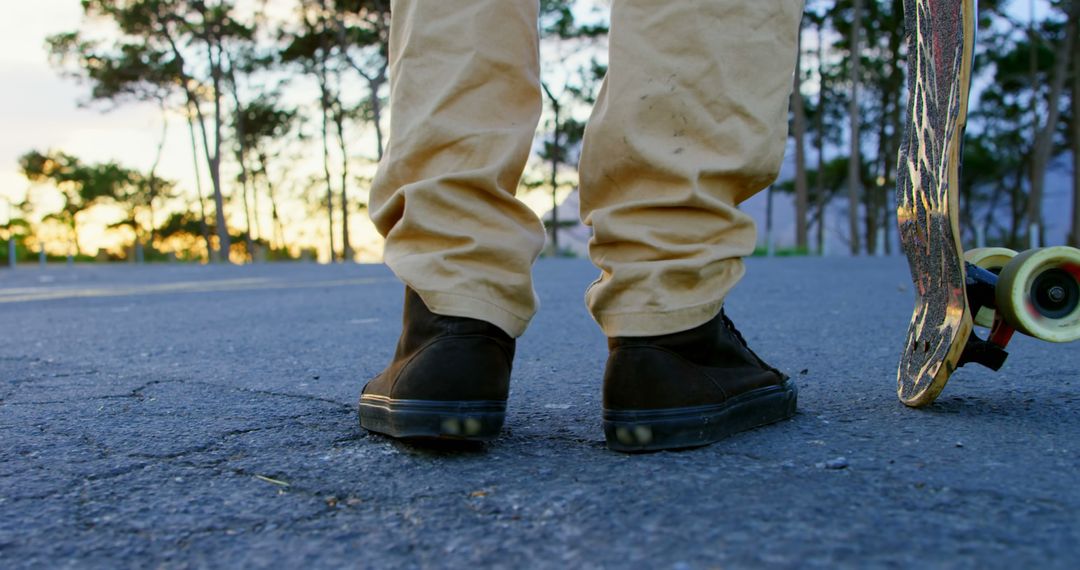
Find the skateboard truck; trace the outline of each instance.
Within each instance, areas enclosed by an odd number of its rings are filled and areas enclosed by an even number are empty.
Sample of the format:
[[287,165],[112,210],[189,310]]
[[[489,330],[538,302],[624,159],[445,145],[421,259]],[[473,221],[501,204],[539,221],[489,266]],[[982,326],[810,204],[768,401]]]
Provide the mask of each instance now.
[[[969,336],[957,365],[959,367],[969,362],[979,364],[996,371],[1002,367],[1009,354],[1004,350],[1015,330],[1006,324],[999,314],[995,319],[989,338],[985,341],[973,333]],[[966,275],[965,282],[967,296],[972,314],[976,314],[983,307],[996,308],[995,291],[999,275],[971,263],[965,262]]]

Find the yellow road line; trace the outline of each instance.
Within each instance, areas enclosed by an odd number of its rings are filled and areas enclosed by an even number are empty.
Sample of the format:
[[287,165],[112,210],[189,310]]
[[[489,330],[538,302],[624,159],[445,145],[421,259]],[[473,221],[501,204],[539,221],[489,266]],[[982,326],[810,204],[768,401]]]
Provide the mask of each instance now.
[[33,293],[41,291],[45,289],[41,287],[29,287],[25,288],[20,288],[0,289],[0,297],[5,296],[25,294]]
[[284,289],[296,289],[358,285],[366,285],[381,282],[391,282],[391,278],[363,278],[302,282],[289,282],[275,281],[264,278],[190,282],[127,287],[103,288],[34,290],[28,293],[26,289],[13,290],[0,290],[0,304],[81,298],[121,297],[126,296],[195,293],[230,291],[246,291]]

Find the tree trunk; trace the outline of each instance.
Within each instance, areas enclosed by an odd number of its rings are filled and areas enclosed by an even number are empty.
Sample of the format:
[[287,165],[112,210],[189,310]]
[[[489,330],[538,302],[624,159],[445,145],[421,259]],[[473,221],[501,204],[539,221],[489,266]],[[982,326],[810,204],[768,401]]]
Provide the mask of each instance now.
[[308,23],[308,27],[313,31],[318,33],[319,45],[315,70],[320,90],[321,124],[321,135],[323,154],[323,171],[326,184],[326,204],[328,228],[328,240],[330,259],[330,263],[336,263],[337,257],[334,241],[334,210],[332,180],[330,165],[329,136],[329,127],[331,106],[333,99],[330,92],[328,64],[329,53],[331,48],[326,36],[328,14],[325,0],[318,1],[320,12],[318,18],[314,24]]
[[206,157],[211,178],[215,208],[215,216],[216,230],[219,239],[217,248],[211,250],[216,255],[217,261],[229,263],[228,251],[231,247],[231,240],[225,223],[224,204],[220,174],[220,98],[215,86],[215,131],[217,140],[212,151],[206,124],[206,120],[194,94],[188,90],[188,98],[190,103],[195,110],[198,118],[197,122],[202,135],[203,152]]
[[246,232],[245,241],[246,249],[251,262],[255,262],[255,250],[251,211],[249,199],[249,188],[254,188],[254,183],[250,176],[246,158],[247,150],[245,145],[246,129],[243,114],[243,108],[239,98],[236,77],[230,60],[230,66],[228,72],[228,77],[232,87],[231,91],[236,117],[236,158],[241,171],[240,176],[242,199]]
[[371,91],[370,95],[371,99],[372,120],[374,124],[377,146],[377,158],[381,162],[385,151],[385,137],[382,124],[383,110],[379,92],[387,80],[389,69],[389,46],[390,12],[379,12],[378,18],[381,42],[380,47],[381,60],[379,69],[373,81],[369,82]]
[[[559,206],[557,194],[558,186],[557,179],[557,175],[559,163],[557,159],[553,157],[551,165],[551,178],[550,182],[552,186],[552,212],[551,217],[552,252],[553,256],[558,257],[559,253],[558,232],[559,219],[558,218],[558,206]],[[555,135],[558,136],[558,130],[556,127]]]
[[818,102],[818,110],[816,118],[816,127],[817,175],[815,183],[817,214],[817,255],[825,255],[825,237],[826,209],[827,203],[824,180],[825,170],[824,147],[824,121],[825,103],[827,99],[828,85],[824,74],[823,51],[823,25],[819,24],[817,28],[817,41],[818,74],[820,83]]
[[1080,42],[1075,43],[1073,57],[1073,79],[1071,103],[1072,107],[1072,135],[1071,140],[1073,164],[1073,191],[1072,220],[1068,243],[1074,247],[1080,247]]
[[[230,263],[231,240],[226,220],[220,170],[221,162],[222,129],[223,119],[221,99],[221,55],[220,48],[215,45],[211,47],[209,60],[211,67],[212,85],[214,104],[214,149],[210,164],[212,183],[214,187],[215,216],[220,247],[218,252],[220,261],[224,263]],[[217,59],[212,55],[217,51]]]
[[135,237],[132,246],[132,254],[128,261],[137,264],[142,264],[145,259],[143,248],[142,235],[137,219],[138,217],[138,208],[133,206],[128,213],[131,221],[131,226]]
[[774,254],[773,221],[774,185],[770,185],[767,190],[766,197],[766,219],[765,240],[766,256],[771,258]]
[[802,77],[802,22],[800,28],[798,38],[798,47],[791,106],[793,110],[793,132],[795,140],[795,160],[796,166],[795,181],[795,245],[798,250],[804,251],[808,250],[807,220],[808,198],[808,187],[806,169],[806,154],[805,143],[806,121],[803,96],[801,91]]
[[1011,220],[1008,247],[1016,249],[1026,249],[1027,245],[1021,242],[1021,228],[1024,218],[1025,207],[1024,203],[1023,180],[1024,175],[1023,168],[1018,168],[1015,173],[1011,191],[1010,207],[1011,209]]
[[[892,237],[899,227],[891,221],[897,210],[892,201],[895,194],[892,190],[896,185],[893,168],[897,166],[899,150],[904,132],[902,110],[905,105],[903,96],[905,92],[906,78],[902,64],[903,58],[901,51],[905,38],[904,26],[900,25],[890,33],[890,52],[892,56],[889,89],[892,93],[892,106],[889,113],[891,130],[888,143],[885,167],[885,177],[888,188],[883,197],[885,205],[883,216],[883,224],[886,229],[884,236],[884,248],[886,256],[892,254]],[[903,0],[893,0],[892,12],[896,21],[903,21]]]
[[1050,90],[1047,98],[1048,114],[1045,124],[1038,130],[1033,144],[1031,168],[1030,191],[1027,212],[1027,222],[1029,230],[1029,237],[1032,247],[1043,245],[1042,216],[1042,207],[1046,170],[1053,151],[1053,140],[1060,114],[1060,103],[1066,79],[1068,58],[1077,32],[1077,22],[1071,19],[1067,27],[1066,36],[1055,52],[1055,60],[1050,83]]
[[[377,11],[376,22],[367,21],[375,28],[380,39],[381,59],[379,67],[374,73],[358,64],[348,53],[349,43],[344,20],[345,5],[341,2],[335,2],[335,23],[339,49],[345,60],[368,84],[369,92],[368,99],[372,115],[372,121],[375,131],[377,160],[381,161],[383,157],[385,148],[385,137],[382,125],[383,110],[379,92],[387,79],[389,65],[388,52],[389,30],[389,12]],[[325,11],[327,7],[325,1],[320,1],[319,5]]]
[[864,241],[867,255],[874,255],[877,250],[877,219],[878,211],[876,199],[876,186],[871,185],[870,187],[864,187],[863,198],[864,218],[863,220],[865,237]]
[[252,167],[251,178],[252,206],[252,218],[254,230],[254,237],[256,244],[265,239],[262,233],[263,229],[260,216],[261,205],[259,188],[257,182],[257,174]]
[[[904,88],[905,78],[898,65],[893,70],[896,75],[892,84],[893,88],[897,94],[893,101],[891,116],[892,131],[888,140],[888,153],[886,162],[885,177],[890,189],[895,187],[894,173],[893,169],[897,164],[897,158],[903,134],[902,116],[901,109],[905,106],[900,94]],[[897,230],[897,226],[891,223],[891,217],[897,213],[889,198],[894,194],[890,193],[885,194],[886,209],[884,222],[887,228],[885,235],[885,251],[887,255],[892,253],[891,238],[893,231]],[[896,52],[897,60],[899,60],[899,52]]]
[[[341,207],[342,261],[347,262],[352,261],[353,255],[349,234],[348,165],[349,157],[344,131],[345,111],[339,95],[335,95],[334,100],[326,102],[334,105],[333,118],[335,125],[342,166],[341,177]],[[349,45],[344,17],[344,4],[336,1],[333,22],[338,40],[339,55],[355,69],[370,85],[373,79],[355,63],[348,53]],[[378,106],[377,87],[372,89],[370,100],[373,106],[373,111],[376,115],[382,112],[374,109]],[[376,133],[379,159],[382,155],[382,131],[377,124]],[[325,27],[328,10],[326,0],[320,0],[319,5],[324,14],[323,22]],[[321,57],[328,58],[329,48],[324,38],[321,42],[322,52]],[[336,74],[338,91],[340,94],[341,82],[341,74],[339,69]],[[322,63],[322,72],[326,72],[325,59]]]
[[[190,83],[191,79],[184,71],[184,57],[165,19],[159,19],[160,32],[169,44],[172,53],[180,64],[182,85],[189,106],[194,109],[202,136],[203,147],[210,171],[216,209],[217,231],[219,238],[217,257],[227,263],[231,243],[225,219],[220,173],[221,106],[220,81],[221,77],[220,58],[220,48],[212,37],[205,38],[212,81],[215,113],[215,151],[211,152],[205,117]],[[214,51],[218,50],[218,62],[215,62]],[[214,250],[208,247],[210,256],[213,257]],[[203,218],[205,224],[205,214]]]
[[[246,167],[241,165],[241,171],[240,178],[241,186],[242,206],[244,211],[245,233],[245,245],[249,258],[249,262],[255,262],[255,248],[253,236],[253,232],[251,212],[249,198],[249,189],[253,184],[247,173]],[[237,150],[238,162],[243,165],[245,161],[242,155],[243,150]]]
[[[77,218],[77,212],[74,212],[71,216],[71,221],[70,228],[73,246],[75,250],[74,255],[77,256],[82,254],[81,244],[79,238]],[[69,263],[71,260],[71,256],[69,253]]]
[[381,162],[383,158],[385,150],[385,137],[382,125],[382,116],[383,112],[381,100],[378,94],[382,84],[384,84],[387,70],[385,65],[380,73],[380,80],[369,82],[369,87],[371,91],[371,97],[370,102],[371,106],[372,120],[375,131],[377,149],[377,160]]
[[851,96],[849,112],[850,118],[850,157],[848,167],[848,183],[850,250],[852,255],[858,255],[860,251],[859,226],[860,162],[860,120],[858,98],[860,66],[860,43],[862,15],[862,0],[854,0],[853,23],[850,42],[851,48],[850,66]]
[[[154,160],[149,170],[147,183],[149,188],[146,205],[149,213],[149,244],[152,249],[156,238],[156,230],[154,201],[157,196],[157,180],[156,173],[162,159],[168,133],[169,124],[164,102],[161,100],[162,122],[162,129],[156,149]],[[136,250],[142,247],[136,214],[133,210],[132,220],[135,227]]]
[[200,228],[207,250],[207,259],[208,263],[214,263],[215,254],[206,219],[205,201],[200,174],[201,171],[198,159],[197,140],[194,121],[194,116],[190,110],[190,103],[189,105],[188,121],[194,167],[195,183],[199,204],[200,220]]
[[552,240],[552,255],[558,257],[559,253],[558,234],[558,187],[557,174],[562,150],[560,144],[560,124],[561,105],[545,83],[540,83],[552,106],[554,129],[551,150],[551,167],[550,182],[552,190],[551,234]]
[[277,249],[283,249],[285,245],[284,230],[283,223],[280,216],[273,185],[268,178],[265,181],[267,188],[269,198],[271,202],[272,214],[272,221],[274,232],[274,236]]
[[872,184],[873,192],[867,190],[867,194],[872,194],[872,199],[867,200],[868,205],[873,209],[874,215],[867,215],[867,245],[868,253],[874,255],[884,253],[883,232],[887,218],[887,166],[890,162],[888,148],[888,122],[884,118],[890,107],[893,93],[890,88],[889,77],[885,77],[880,93],[881,116],[878,124],[877,141],[878,145],[875,163],[876,180]]
[[341,173],[341,208],[342,218],[341,222],[342,228],[342,257],[344,262],[351,262],[353,258],[353,251],[350,240],[349,231],[349,208],[348,193],[349,157],[344,127],[344,110],[339,99],[337,103],[338,108],[334,114],[334,118],[341,157],[342,168]]
[[329,98],[326,92],[327,88],[324,82],[322,86],[321,121],[322,125],[321,130],[323,153],[323,168],[326,185],[326,207],[328,215],[328,242],[331,264],[337,261],[334,239],[334,224],[333,217],[334,213],[333,192],[330,167],[329,146],[329,123],[328,112]]
[[7,263],[9,268],[14,270],[17,265],[17,237],[11,224],[10,207],[10,203],[9,201],[8,212],[9,214],[7,228]]
[[[1027,242],[1022,248],[1032,248],[1037,247],[1038,221],[1032,223],[1029,219],[1034,208],[1033,198],[1036,198],[1034,185],[1036,166],[1035,153],[1039,143],[1040,134],[1037,98],[1039,91],[1039,85],[1037,79],[1037,48],[1041,39],[1035,31],[1036,16],[1035,11],[1035,0],[1029,0],[1029,20],[1028,24],[1029,56],[1029,88],[1032,95],[1030,103],[1031,110],[1032,148],[1029,154],[1028,171],[1029,190],[1027,206],[1024,217],[1027,227]],[[1039,196],[1040,205],[1041,209],[1041,196]],[[1018,229],[1015,233],[1019,234]]]
[[267,170],[267,157],[261,151],[258,156],[260,169],[259,170],[264,180],[271,205],[272,222],[275,242],[278,249],[284,248],[284,231],[283,224],[280,217],[275,189]]
[[990,234],[999,204],[1004,193],[1005,188],[1003,183],[1000,180],[995,186],[990,198],[985,215],[983,216],[983,220],[980,231],[984,241],[981,243],[977,242],[975,247],[985,247],[985,240]]

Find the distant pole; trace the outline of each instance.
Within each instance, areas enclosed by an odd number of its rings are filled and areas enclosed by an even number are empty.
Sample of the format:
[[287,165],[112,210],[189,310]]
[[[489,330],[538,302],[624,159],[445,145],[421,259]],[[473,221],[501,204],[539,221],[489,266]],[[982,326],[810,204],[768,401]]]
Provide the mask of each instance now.
[[[1036,188],[1036,171],[1038,166],[1034,157],[1038,150],[1032,150],[1032,158],[1029,162],[1029,173],[1028,238],[1028,248],[1033,249],[1039,247],[1039,228],[1037,222],[1041,217],[1041,204],[1037,204],[1036,201],[1041,201],[1041,188]],[[1032,93],[1038,93],[1038,87],[1036,79],[1037,67],[1037,49],[1038,37],[1035,32],[1035,21],[1036,15],[1035,0],[1029,0],[1029,23],[1028,27],[1029,51],[1029,80],[1031,84]],[[1038,105],[1032,103],[1031,107],[1032,117],[1032,145],[1033,149],[1038,146],[1039,134],[1039,126]]]
[[555,120],[554,141],[552,147],[551,174],[552,196],[551,230],[552,244],[552,253],[553,257],[559,257],[558,226],[558,208],[559,206],[557,193],[558,189],[557,172],[559,160],[559,149],[558,145],[559,129],[559,106],[553,103],[555,116]]
[[11,215],[12,205],[10,198],[5,197],[5,201],[7,205],[7,238],[8,264],[10,268],[14,269],[16,266],[16,252],[14,236],[14,232],[12,228],[12,219]]
[[773,223],[773,191],[774,187],[770,185],[767,190],[766,215],[766,230],[765,234],[766,248],[766,256],[770,258],[774,256]]
[[[861,59],[860,42],[860,29],[862,25],[862,0],[855,0],[850,43],[851,47],[850,76],[852,85],[849,106],[850,128],[850,155],[848,167],[848,182],[850,250],[853,257],[860,254],[860,240],[858,224],[859,220],[859,197],[861,189],[860,173],[861,169],[860,144],[860,121],[858,101],[860,64]],[[867,240],[873,237],[868,235]]]

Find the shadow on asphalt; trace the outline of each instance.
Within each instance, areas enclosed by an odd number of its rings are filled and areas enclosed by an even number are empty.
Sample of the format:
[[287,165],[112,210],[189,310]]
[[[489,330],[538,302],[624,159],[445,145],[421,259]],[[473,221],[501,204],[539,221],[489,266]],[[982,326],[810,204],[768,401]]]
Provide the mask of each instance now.
[[416,456],[440,457],[473,456],[483,455],[488,450],[488,445],[483,442],[462,440],[427,438],[420,438],[401,440],[375,434],[371,434],[371,439],[377,441],[390,442],[398,451]]
[[962,415],[969,417],[983,417],[987,418],[1013,416],[1030,412],[1032,400],[1016,399],[984,398],[976,396],[966,396],[962,397],[954,396],[939,399],[927,407],[909,409],[913,413]]

